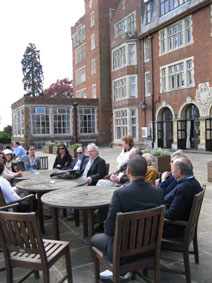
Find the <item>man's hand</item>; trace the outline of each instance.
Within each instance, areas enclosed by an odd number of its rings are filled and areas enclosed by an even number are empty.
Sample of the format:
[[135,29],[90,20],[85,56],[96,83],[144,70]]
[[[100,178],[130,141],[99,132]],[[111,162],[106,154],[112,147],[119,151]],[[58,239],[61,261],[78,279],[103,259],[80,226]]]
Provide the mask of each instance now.
[[22,171],[18,171],[18,172],[14,174],[14,177],[21,177],[22,175]]
[[119,180],[118,176],[114,174],[113,173],[110,177],[110,180],[113,182],[118,182]]
[[90,177],[87,178],[87,183],[90,184],[92,183],[92,178]]
[[162,174],[161,179],[162,182],[166,180],[167,178],[168,176],[169,178],[170,172],[166,171]]

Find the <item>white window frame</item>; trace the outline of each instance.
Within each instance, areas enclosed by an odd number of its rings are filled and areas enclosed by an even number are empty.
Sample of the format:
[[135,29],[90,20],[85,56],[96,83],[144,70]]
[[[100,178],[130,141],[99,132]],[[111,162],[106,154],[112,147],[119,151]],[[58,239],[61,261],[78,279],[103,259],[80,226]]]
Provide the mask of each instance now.
[[76,80],[76,85],[78,85],[82,83],[86,82],[86,66],[84,66],[81,68],[76,70],[75,75],[75,79],[76,77],[75,82]]
[[76,49],[75,50],[75,65],[80,63],[84,61],[85,59],[85,53],[86,51],[85,44],[83,44]]
[[92,34],[91,37],[91,50],[94,50],[95,48],[95,34]]
[[[132,98],[137,98],[138,94],[138,89],[137,76],[136,74],[134,75],[130,75],[118,78],[118,79],[113,80],[113,101],[119,101]],[[131,85],[135,85],[135,93],[133,96],[131,93]],[[135,79],[135,83],[131,84],[130,79],[133,78]]]
[[92,98],[95,99],[97,98],[96,93],[96,84],[93,84],[92,87]]
[[[79,130],[81,136],[86,135],[90,134],[88,135],[96,134],[97,132],[97,112],[96,108],[92,107],[88,107],[90,106],[86,107],[79,107],[78,112],[78,118],[79,124],[78,126]],[[88,132],[90,131],[85,132],[83,131],[82,133],[81,128],[82,130],[81,124],[87,123],[87,125],[89,121],[81,120],[81,116],[83,115],[87,116],[91,115],[93,118],[94,116],[94,130],[93,132]],[[84,111],[89,109],[90,111],[90,115],[89,113],[85,114],[87,113],[82,113],[80,112]],[[93,128],[93,127],[89,127],[86,129],[90,128]]]
[[[174,51],[189,45],[193,44],[192,15],[189,16],[171,25],[164,29],[159,32],[159,54],[160,56]],[[180,34],[179,29],[180,24],[182,27],[182,31]],[[183,41],[181,45],[180,43],[181,39]],[[178,31],[175,30],[176,26],[178,29]],[[172,34],[169,33],[173,30]],[[187,40],[189,36],[190,40]],[[188,25],[189,22],[189,27]]]
[[91,61],[91,73],[93,76],[96,72],[96,61],[97,60],[93,59]]
[[148,62],[150,59],[150,39],[149,38],[145,40],[144,41],[144,62]]
[[93,27],[95,24],[95,15],[93,10],[90,14],[90,27]]
[[[194,56],[183,59],[185,60],[180,60],[167,65],[163,66],[160,67],[160,93],[167,92],[184,89],[193,87],[195,86],[194,75]],[[165,89],[164,87],[164,83],[166,83]],[[166,74],[161,74],[165,71]],[[183,63],[183,67],[181,67],[182,65]],[[171,84],[173,84],[173,88]]]
[[76,97],[79,98],[87,98],[86,89],[87,88],[82,88],[84,89],[81,89],[77,91],[76,92]]
[[[126,33],[134,34],[136,29],[136,11],[133,11],[133,12],[129,14],[125,17],[123,18],[118,22],[114,24],[114,30],[115,38],[117,38],[125,34]],[[130,20],[134,19],[133,20],[133,21]]]
[[[51,133],[51,121],[50,108],[45,106],[41,106],[31,106],[30,108],[31,126],[31,134],[34,136],[49,136]],[[38,108],[45,108],[45,113],[38,112],[37,109]],[[43,128],[43,125],[44,123],[49,126]],[[33,109],[35,109],[35,113],[32,113]],[[44,119],[40,117],[44,115],[45,116]],[[38,128],[37,125],[40,124],[40,125]],[[35,119],[32,117],[35,116]],[[44,128],[44,132],[43,130]],[[37,119],[38,118],[40,119]]]
[[[53,124],[53,134],[56,135],[70,135],[71,133],[71,114],[70,109],[69,107],[59,106],[55,106],[54,105],[52,114]],[[61,126],[60,127],[58,126],[61,122]],[[63,110],[63,114],[62,112],[61,110]],[[58,132],[61,131],[60,133]]]
[[13,114],[12,128],[13,136],[23,137],[24,135],[24,108],[22,105],[21,107],[14,110],[13,109],[12,116]]
[[[120,45],[114,49],[112,50],[112,54],[111,58],[112,62],[111,61],[112,66],[112,70],[114,71],[130,65],[137,65],[137,46],[136,42],[132,41],[132,42],[125,43]],[[134,45],[135,46],[134,55],[134,64],[130,64],[130,58],[129,54],[130,50],[129,47],[130,45]]]
[[151,94],[151,73],[149,72],[145,72],[145,97],[149,97]]
[[77,26],[77,30],[72,36],[73,43],[74,47],[78,45],[84,41],[85,39],[85,25],[79,24],[81,25]]

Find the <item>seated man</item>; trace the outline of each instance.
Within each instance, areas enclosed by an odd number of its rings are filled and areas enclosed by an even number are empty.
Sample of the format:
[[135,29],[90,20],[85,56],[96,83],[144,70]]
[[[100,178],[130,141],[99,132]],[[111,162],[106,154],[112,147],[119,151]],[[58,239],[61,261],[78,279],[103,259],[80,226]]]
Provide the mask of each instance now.
[[[91,239],[91,245],[96,247],[102,251],[105,259],[112,262],[113,248],[114,237],[115,227],[116,213],[121,212],[126,212],[143,210],[159,206],[164,203],[163,194],[161,189],[151,184],[144,181],[147,168],[147,163],[145,159],[139,155],[135,155],[129,160],[127,169],[127,173],[129,177],[130,181],[130,185],[116,190],[113,195],[109,209],[107,218],[104,223],[104,234],[98,234],[94,235]],[[100,278],[112,278],[112,272],[108,270],[100,274]]]
[[[127,163],[123,165],[117,170],[117,171],[104,177],[104,179],[100,179],[97,184],[97,186],[118,186],[122,185],[128,181],[129,181],[129,179],[126,173]],[[133,150],[132,148],[129,154],[129,159],[136,154],[140,154],[140,152],[138,149],[134,148]]]
[[71,169],[79,171],[83,169],[86,159],[90,157],[86,155],[85,154],[85,149],[82,147],[78,147],[76,151],[77,156],[78,157],[74,159],[69,167],[65,168],[67,169]]
[[97,146],[94,143],[88,144],[87,149],[89,157],[85,160],[84,165],[81,171],[82,171],[82,178],[86,178],[87,180],[87,184],[90,185],[96,185],[96,184],[100,178],[101,179],[106,175],[107,171],[105,160],[98,156],[99,155],[99,151]]
[[156,167],[154,165],[154,159],[151,153],[146,153],[142,155],[146,160],[147,162],[147,172],[145,176],[145,181],[150,183],[154,185],[155,183],[156,178],[157,180],[158,175],[158,171]]
[[[172,166],[171,164],[172,173],[177,183],[175,187],[169,193],[165,195],[165,202],[166,208],[165,217],[170,220],[180,220],[187,221],[189,217],[191,207],[193,201],[194,195],[199,193],[203,189],[193,175],[193,168],[191,163],[189,159],[185,157],[179,157],[173,161]],[[183,230],[177,226],[171,225],[164,225],[164,236],[175,236],[178,232],[178,234]]]

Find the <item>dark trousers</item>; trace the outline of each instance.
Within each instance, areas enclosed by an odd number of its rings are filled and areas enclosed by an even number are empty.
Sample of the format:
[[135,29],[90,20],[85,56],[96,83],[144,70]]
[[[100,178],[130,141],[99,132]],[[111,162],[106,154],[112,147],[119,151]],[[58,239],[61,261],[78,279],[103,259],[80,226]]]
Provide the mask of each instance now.
[[103,256],[104,260],[111,262],[112,262],[113,248],[113,244],[114,238],[103,233],[99,233],[101,234],[95,234],[91,239],[91,246],[93,246],[97,248],[98,249],[103,252]]

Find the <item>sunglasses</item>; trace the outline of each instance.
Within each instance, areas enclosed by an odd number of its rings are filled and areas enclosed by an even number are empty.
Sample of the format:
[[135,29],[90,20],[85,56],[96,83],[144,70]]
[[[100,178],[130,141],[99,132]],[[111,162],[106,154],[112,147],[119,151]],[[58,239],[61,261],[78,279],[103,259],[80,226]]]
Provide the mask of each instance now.
[[64,149],[66,148],[59,148],[59,150]]
[[82,154],[84,152],[77,152],[77,154]]

